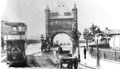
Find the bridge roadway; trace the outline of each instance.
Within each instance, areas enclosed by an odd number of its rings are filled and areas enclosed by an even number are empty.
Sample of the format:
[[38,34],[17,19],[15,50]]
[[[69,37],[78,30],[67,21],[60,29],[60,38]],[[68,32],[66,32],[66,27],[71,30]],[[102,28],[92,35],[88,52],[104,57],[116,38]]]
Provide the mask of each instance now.
[[[1,55],[1,63],[0,67],[2,67],[4,69],[60,69],[56,66],[55,62],[56,64],[57,60],[53,54],[54,53],[41,53],[41,47],[40,49],[41,44],[29,44],[31,45],[27,46],[26,52],[27,56],[27,65],[22,67],[8,66],[6,63],[7,59],[6,61],[6,53],[1,53],[4,55]],[[95,69],[82,64],[79,64],[78,67],[78,69]]]

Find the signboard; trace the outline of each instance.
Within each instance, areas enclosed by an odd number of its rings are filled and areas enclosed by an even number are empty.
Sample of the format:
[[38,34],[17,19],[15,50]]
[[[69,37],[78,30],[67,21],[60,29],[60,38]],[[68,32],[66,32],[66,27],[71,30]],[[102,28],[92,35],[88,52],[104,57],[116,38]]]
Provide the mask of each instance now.
[[6,40],[25,40],[26,39],[26,35],[5,35],[4,38]]

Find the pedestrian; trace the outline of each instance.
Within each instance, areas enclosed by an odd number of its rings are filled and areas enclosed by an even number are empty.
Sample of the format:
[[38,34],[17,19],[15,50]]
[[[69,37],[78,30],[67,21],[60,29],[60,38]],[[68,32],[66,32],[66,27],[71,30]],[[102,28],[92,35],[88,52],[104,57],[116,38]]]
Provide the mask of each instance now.
[[45,41],[42,41],[41,48],[42,53],[43,52],[45,48],[46,44],[45,45]]
[[62,56],[63,50],[61,46],[62,45],[57,45],[59,46],[58,49],[58,55],[60,66],[61,67],[63,67],[61,62],[61,58]]
[[58,51],[59,52],[57,53],[62,54],[63,49],[62,48],[59,44]]
[[4,40],[5,39],[1,38],[1,45],[3,51],[4,49]]
[[91,46],[90,53],[91,55],[93,52],[93,46]]
[[58,47],[58,41],[56,41],[55,46],[56,47]]
[[86,47],[84,45],[84,59],[86,59]]

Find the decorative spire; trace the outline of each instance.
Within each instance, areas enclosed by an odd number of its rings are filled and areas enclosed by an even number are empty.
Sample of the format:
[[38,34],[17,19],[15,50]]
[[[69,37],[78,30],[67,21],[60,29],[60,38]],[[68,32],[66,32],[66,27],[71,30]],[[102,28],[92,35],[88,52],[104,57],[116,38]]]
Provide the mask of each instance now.
[[74,7],[76,7],[76,4],[74,4]]
[[46,10],[50,10],[48,5],[47,4]]
[[74,8],[72,9],[77,9],[76,4],[74,4]]

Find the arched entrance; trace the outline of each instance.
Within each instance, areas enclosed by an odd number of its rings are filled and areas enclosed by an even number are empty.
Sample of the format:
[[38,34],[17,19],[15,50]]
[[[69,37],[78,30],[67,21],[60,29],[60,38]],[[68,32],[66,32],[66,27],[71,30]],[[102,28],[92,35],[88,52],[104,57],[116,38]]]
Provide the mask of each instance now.
[[73,44],[71,43],[73,43],[71,38],[68,34],[64,33],[60,33],[56,34],[53,38],[53,43],[54,47],[56,43],[57,44],[59,45],[64,49],[62,50],[67,50],[71,52],[72,54],[72,50]]
[[[73,9],[70,10],[72,11],[66,11],[65,12],[66,8],[67,7],[63,6],[63,3],[58,3],[57,9],[58,7],[59,9],[58,11],[56,8],[56,12],[52,10],[51,10],[48,6],[45,10],[46,19],[45,17],[46,25],[46,37],[48,37],[48,39],[45,39],[49,41],[50,45],[51,48],[53,45],[53,40],[56,35],[57,34],[61,32],[63,32],[69,35],[71,39],[70,38],[71,42],[72,43],[73,40],[73,46],[71,43],[72,46],[74,51],[75,49],[75,47],[78,46],[77,43],[78,41],[77,32],[76,32],[78,27],[76,26],[78,25],[77,18],[77,14],[78,14],[76,5],[74,5]],[[59,13],[60,9],[62,9],[62,12]],[[64,38],[63,39],[64,41]],[[68,44],[69,46],[69,43]]]

